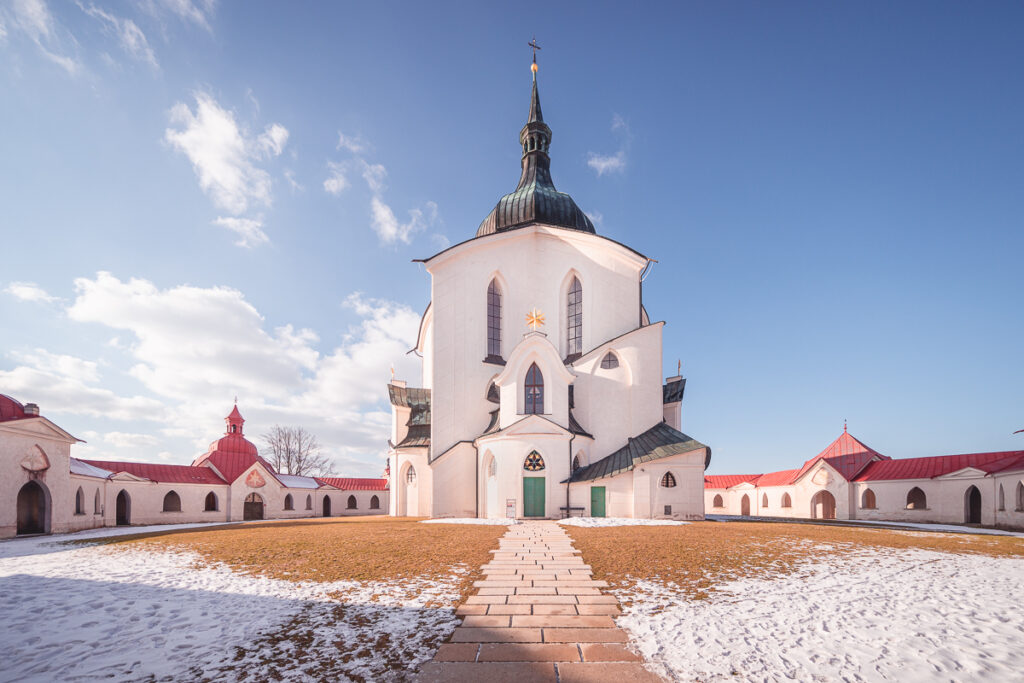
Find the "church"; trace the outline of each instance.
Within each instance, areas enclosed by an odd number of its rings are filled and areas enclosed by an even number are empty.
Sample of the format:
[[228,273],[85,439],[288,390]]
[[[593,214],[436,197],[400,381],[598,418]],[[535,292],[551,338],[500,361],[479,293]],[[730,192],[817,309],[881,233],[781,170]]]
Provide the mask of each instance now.
[[556,518],[579,515],[696,520],[704,518],[703,477],[712,449],[679,430],[685,381],[680,375],[662,381],[664,321],[651,322],[643,300],[643,281],[653,260],[626,245],[597,234],[593,223],[568,194],[556,191],[550,172],[552,132],[542,116],[535,58],[528,118],[520,133],[521,175],[516,190],[502,197],[479,225],[475,236],[421,261],[431,277],[430,303],[423,314],[414,351],[423,360],[420,387],[394,378],[388,386],[393,418],[389,446],[392,516],[518,518]]
[[156,525],[384,514],[389,506],[388,480],[297,476],[277,471],[244,435],[244,420],[236,404],[225,420],[225,433],[189,466],[125,461],[87,460],[72,457],[71,448],[81,441],[41,414],[38,406],[0,394],[0,538],[24,535],[71,532],[107,526]]

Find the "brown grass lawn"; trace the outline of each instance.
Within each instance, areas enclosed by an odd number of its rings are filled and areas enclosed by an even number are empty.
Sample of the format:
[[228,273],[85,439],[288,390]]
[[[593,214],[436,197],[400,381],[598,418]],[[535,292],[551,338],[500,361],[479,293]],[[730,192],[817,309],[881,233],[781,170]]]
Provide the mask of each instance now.
[[421,524],[416,520],[378,516],[277,521],[180,530],[109,538],[108,543],[195,551],[207,561],[223,563],[239,571],[294,581],[383,580],[447,575],[453,566],[465,565],[469,572],[464,578],[465,591],[506,530],[505,526]]
[[606,579],[612,587],[627,588],[634,578],[658,577],[663,582],[674,582],[693,598],[703,598],[717,584],[730,579],[792,572],[801,561],[816,555],[878,548],[905,549],[913,548],[956,553],[978,553],[996,556],[1024,557],[1024,539],[1017,537],[923,533],[819,525],[743,522],[698,522],[680,526],[641,526],[594,528],[566,527],[576,546],[593,569],[595,579]]

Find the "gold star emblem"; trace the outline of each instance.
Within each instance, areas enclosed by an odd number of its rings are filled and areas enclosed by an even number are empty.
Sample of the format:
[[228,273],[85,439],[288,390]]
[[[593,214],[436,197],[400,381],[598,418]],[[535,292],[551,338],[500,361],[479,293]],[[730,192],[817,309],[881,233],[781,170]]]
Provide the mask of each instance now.
[[526,316],[526,324],[531,327],[534,332],[541,326],[545,325],[545,319],[543,314],[534,307]]

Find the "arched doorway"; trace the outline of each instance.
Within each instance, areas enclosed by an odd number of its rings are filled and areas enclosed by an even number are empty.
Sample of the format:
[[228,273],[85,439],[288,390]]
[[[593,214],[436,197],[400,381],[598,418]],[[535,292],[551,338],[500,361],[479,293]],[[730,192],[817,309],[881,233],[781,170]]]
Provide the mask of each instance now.
[[741,500],[741,516],[750,516],[750,499],[748,495],[744,494]]
[[976,486],[972,485],[966,490],[964,503],[965,509],[965,523],[972,524],[980,524],[981,520],[982,500],[980,491]]
[[322,517],[331,517],[331,500],[329,496],[325,495],[322,502]]
[[256,493],[251,493],[244,499],[243,520],[262,520],[264,517],[264,503],[262,497]]
[[811,516],[815,519],[835,519],[836,511],[836,502],[834,497],[829,491],[821,490],[813,496],[811,503]]
[[35,481],[28,481],[19,491],[17,498],[17,528],[16,533],[19,535],[48,533],[49,514],[47,493],[41,484]]
[[120,526],[125,526],[130,525],[131,507],[130,497],[125,490],[121,490],[118,494],[116,500],[116,524]]

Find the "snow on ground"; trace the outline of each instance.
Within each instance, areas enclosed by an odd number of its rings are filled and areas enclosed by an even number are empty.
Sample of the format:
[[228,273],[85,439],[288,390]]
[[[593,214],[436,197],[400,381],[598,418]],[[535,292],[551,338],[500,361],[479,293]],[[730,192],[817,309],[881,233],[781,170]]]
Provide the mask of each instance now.
[[[829,521],[798,518],[787,520],[780,518],[767,518],[772,521],[791,521],[795,523],[806,523],[833,524],[837,526],[853,526],[869,528],[873,526],[900,527],[919,529],[929,531],[989,535],[1024,537],[1024,533],[998,529],[970,526],[930,523],[921,523],[871,520],[843,520],[838,524]],[[766,518],[755,516],[717,515],[705,515],[708,521],[724,522],[737,521],[762,521]]]
[[941,553],[932,551],[880,549],[857,554],[831,555],[823,552],[791,574],[770,578],[744,579],[721,584],[708,600],[692,600],[655,581],[640,581],[634,588],[614,591],[622,601],[635,601],[618,621],[654,668],[671,680],[722,681],[923,681],[1019,680],[1024,666],[1024,614],[1018,598],[1024,593],[1024,563],[1023,559]]
[[421,523],[446,524],[494,525],[513,525],[521,523],[517,520],[509,518],[435,518],[433,519],[421,520]]
[[606,527],[629,526],[665,526],[684,525],[689,522],[660,519],[621,518],[607,517],[599,518],[589,517],[575,517],[571,518],[558,520],[559,524],[581,527]]
[[[450,634],[457,622],[452,609],[458,596],[457,579],[372,582],[292,582],[237,573],[222,565],[202,565],[199,555],[186,552],[155,551],[123,546],[67,544],[68,539],[117,535],[115,528],[65,536],[18,539],[0,543],[0,637],[5,649],[0,680],[49,681],[169,679],[264,680],[275,676],[288,680],[338,679],[405,680],[408,670],[431,657],[441,641]],[[130,533],[142,533],[162,527],[133,527]],[[388,671],[400,660],[402,667]]]

